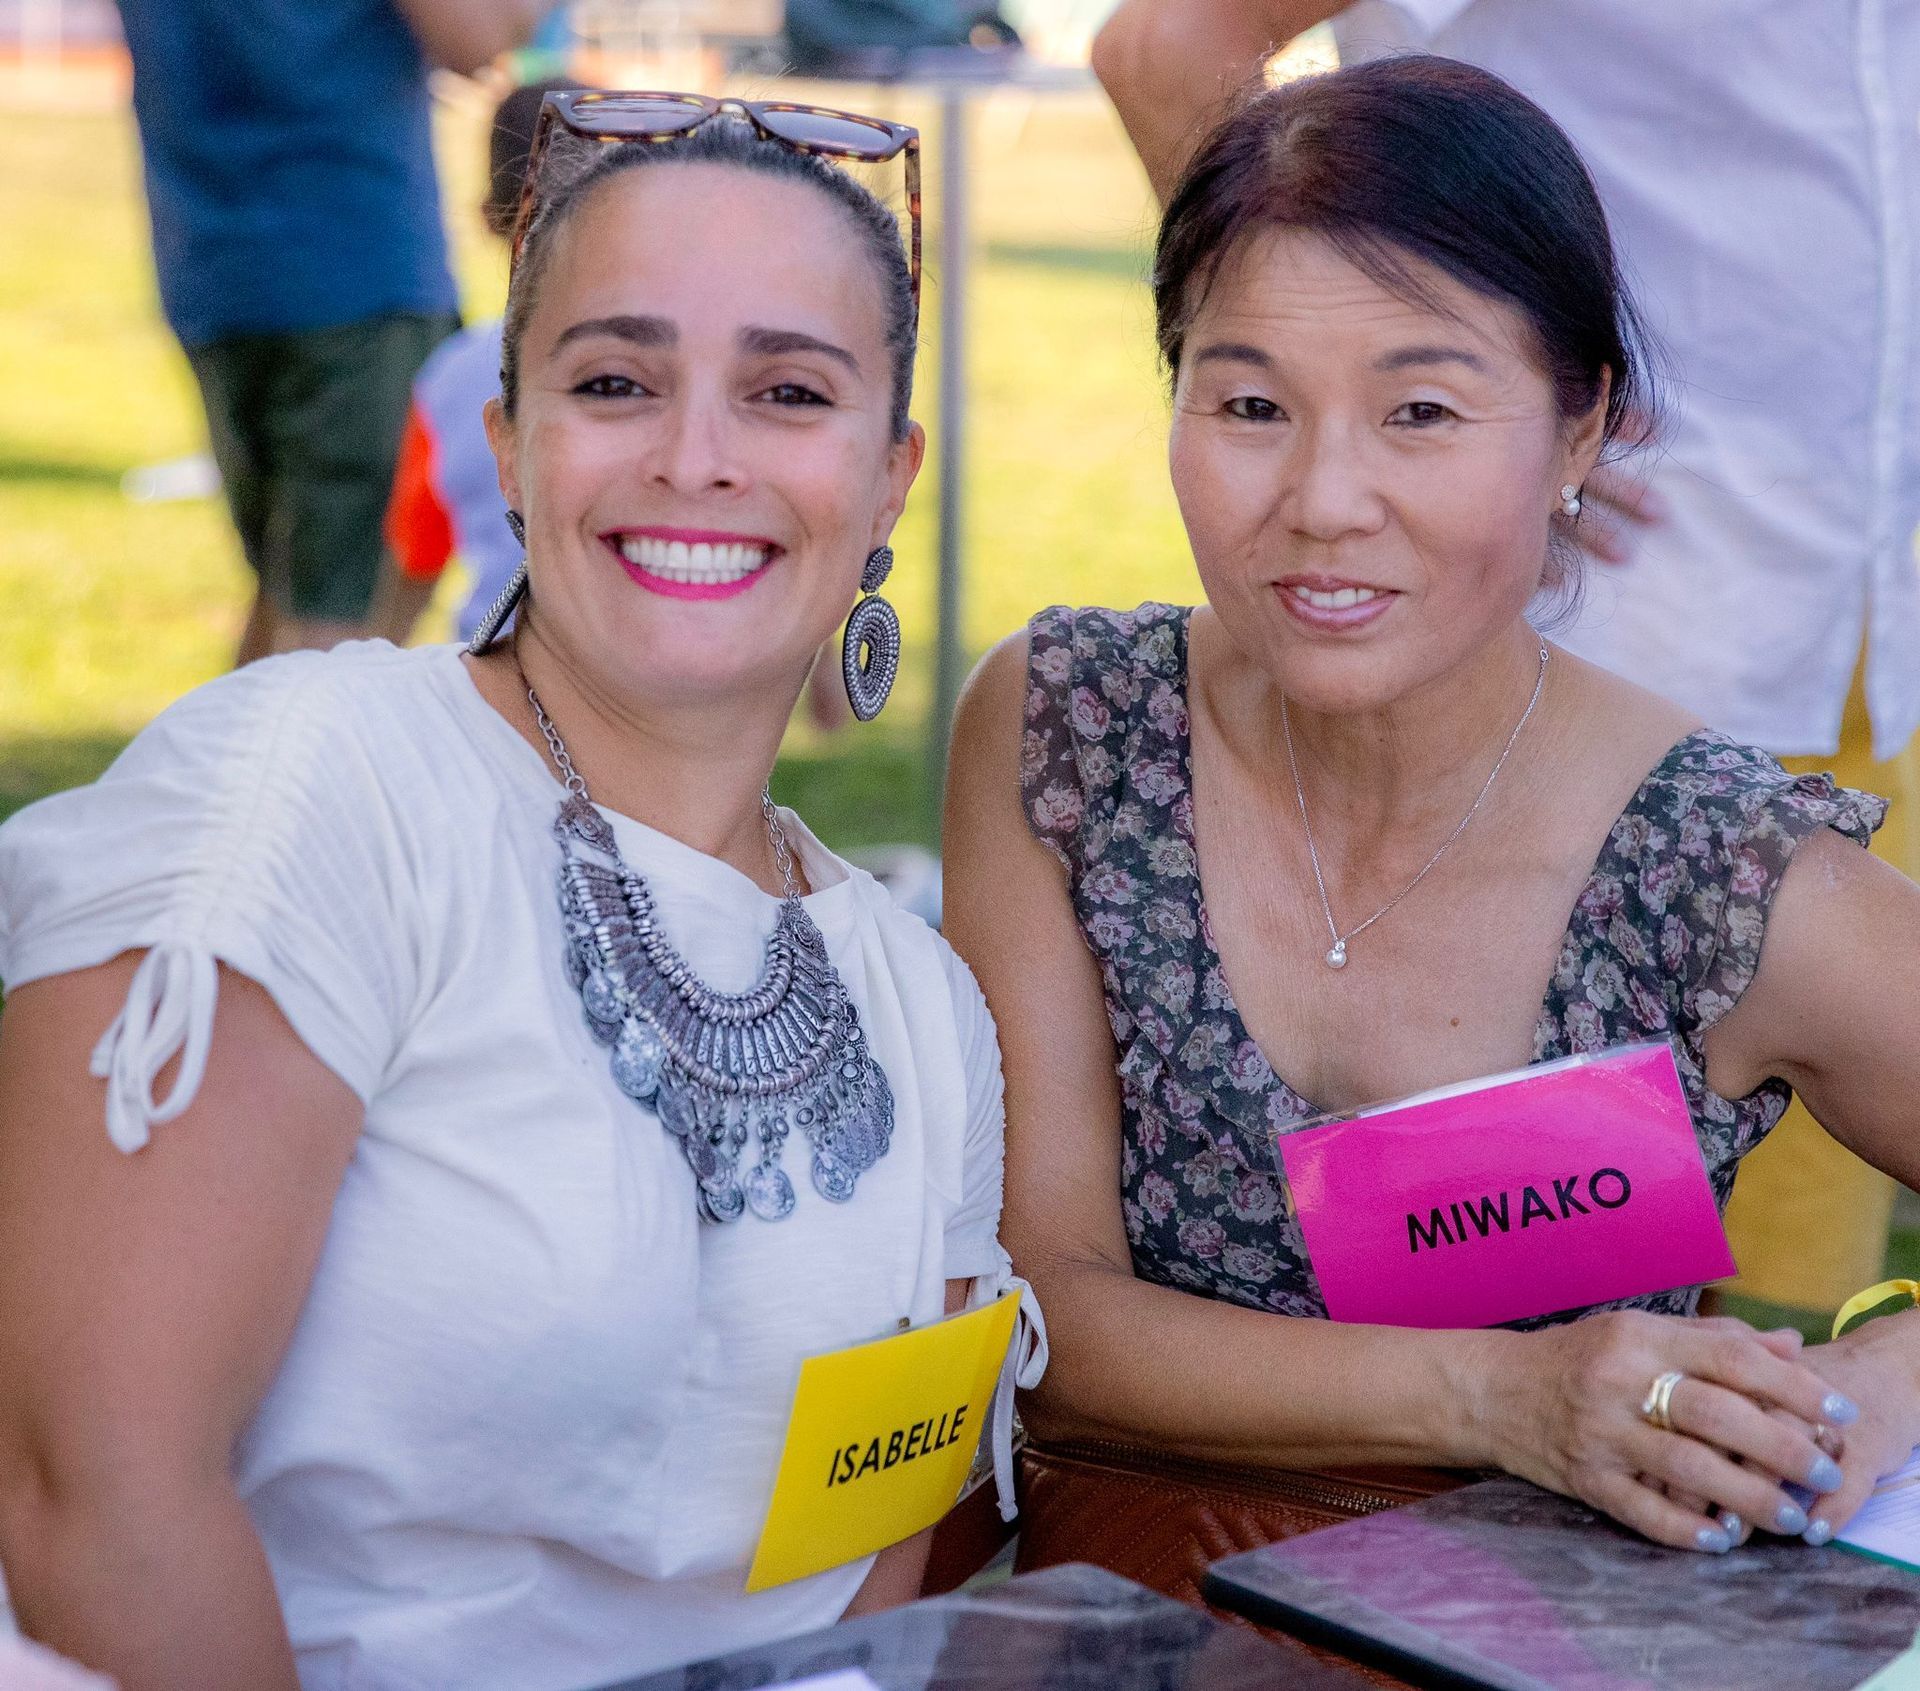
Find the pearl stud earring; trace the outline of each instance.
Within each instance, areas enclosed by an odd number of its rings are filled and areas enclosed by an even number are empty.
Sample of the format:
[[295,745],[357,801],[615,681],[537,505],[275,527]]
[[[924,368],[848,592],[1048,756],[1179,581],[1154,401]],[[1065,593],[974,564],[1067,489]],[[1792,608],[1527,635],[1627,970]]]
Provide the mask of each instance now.
[[1582,504],[1579,494],[1579,489],[1573,484],[1564,484],[1561,490],[1561,511],[1569,519],[1578,518],[1582,509]]

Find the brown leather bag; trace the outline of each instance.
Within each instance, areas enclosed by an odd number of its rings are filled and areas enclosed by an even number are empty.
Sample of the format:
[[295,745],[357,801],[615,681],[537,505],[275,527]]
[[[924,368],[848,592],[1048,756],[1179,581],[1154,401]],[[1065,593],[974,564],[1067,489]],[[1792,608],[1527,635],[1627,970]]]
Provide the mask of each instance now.
[[1210,1562],[1330,1524],[1421,1500],[1471,1481],[1470,1473],[1422,1467],[1343,1468],[1308,1471],[1257,1469],[1190,1460],[1120,1443],[1080,1440],[1056,1442],[1030,1441],[1022,1456],[1017,1573],[1065,1562],[1091,1562],[1188,1604],[1201,1604],[1200,1582]]

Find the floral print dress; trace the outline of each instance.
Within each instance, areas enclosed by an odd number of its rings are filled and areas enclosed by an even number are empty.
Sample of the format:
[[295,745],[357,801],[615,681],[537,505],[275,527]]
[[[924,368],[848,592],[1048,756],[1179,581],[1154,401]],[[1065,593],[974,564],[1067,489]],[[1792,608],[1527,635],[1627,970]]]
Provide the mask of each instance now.
[[[1055,607],[1033,618],[1021,766],[1024,807],[1032,830],[1064,863],[1078,920],[1101,971],[1122,1096],[1121,1200],[1135,1273],[1151,1282],[1302,1317],[1326,1315],[1273,1147],[1275,1138],[1320,1113],[1274,1072],[1240,1020],[1207,925],[1194,842],[1187,685],[1187,609],[1147,603],[1133,612]],[[1739,1161],[1776,1125],[1792,1094],[1776,1080],[1737,1101],[1707,1087],[1702,1039],[1738,1001],[1757,969],[1770,899],[1798,843],[1826,827],[1864,844],[1885,816],[1885,800],[1785,772],[1770,755],[1705,729],[1672,746],[1615,822],[1574,908],[1535,1031],[1532,1061],[1543,1062],[1643,1039],[1671,1039],[1713,1190],[1724,1209]],[[1694,1287],[1631,1300],[1636,1308],[1691,1314],[1699,1293]]]

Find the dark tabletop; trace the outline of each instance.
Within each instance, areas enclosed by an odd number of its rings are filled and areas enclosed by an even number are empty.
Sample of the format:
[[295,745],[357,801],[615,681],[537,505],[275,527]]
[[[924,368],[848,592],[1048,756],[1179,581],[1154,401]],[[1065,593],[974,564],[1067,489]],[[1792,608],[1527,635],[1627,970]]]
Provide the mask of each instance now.
[[789,1640],[607,1687],[603,1691],[744,1691],[844,1668],[859,1668],[884,1691],[1320,1691],[1360,1691],[1366,1682],[1292,1647],[1276,1644],[1091,1566],[1068,1565],[1026,1575],[990,1588],[938,1597]]
[[1488,1687],[1496,1691],[1849,1691],[1913,1645],[1920,1622],[1920,1574],[1841,1549],[1761,1537],[1723,1557],[1663,1549],[1577,1504],[1506,1477],[1473,1485],[1415,1505],[1316,1531],[1214,1564],[1206,1587],[1214,1602],[1389,1668],[1421,1686]]

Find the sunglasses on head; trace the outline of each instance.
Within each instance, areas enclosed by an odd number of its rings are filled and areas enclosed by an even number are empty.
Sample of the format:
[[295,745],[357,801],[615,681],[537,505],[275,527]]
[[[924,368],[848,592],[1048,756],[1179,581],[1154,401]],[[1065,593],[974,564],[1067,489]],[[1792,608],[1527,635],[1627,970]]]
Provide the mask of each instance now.
[[919,303],[922,265],[922,235],[919,131],[911,126],[846,112],[783,101],[734,100],[680,92],[587,90],[547,94],[533,136],[512,242],[512,263],[517,264],[538,199],[535,186],[544,152],[556,124],[582,139],[604,142],[668,142],[685,137],[724,113],[746,118],[763,137],[802,153],[878,164],[904,154],[910,229],[910,272],[914,302]]

